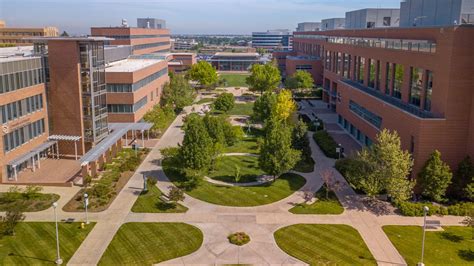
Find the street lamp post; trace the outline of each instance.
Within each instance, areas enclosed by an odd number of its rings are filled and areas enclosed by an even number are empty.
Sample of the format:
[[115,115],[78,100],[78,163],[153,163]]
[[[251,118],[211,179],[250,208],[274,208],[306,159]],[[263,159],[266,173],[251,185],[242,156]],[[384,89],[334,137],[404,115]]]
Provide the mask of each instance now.
[[338,159],[341,159],[341,151],[342,153],[341,146],[343,145],[339,144],[338,145],[336,148],[336,152],[338,155]]
[[86,224],[89,224],[90,223],[88,219],[88,206],[89,202],[88,195],[87,193],[84,193],[84,202],[85,212]]
[[423,207],[424,216],[423,233],[422,244],[421,261],[416,265],[419,266],[424,266],[424,256],[425,240],[426,222],[426,218],[428,211],[429,213],[429,208],[426,206]]
[[147,184],[147,180],[146,175],[147,174],[143,173],[143,182],[144,180],[143,188],[144,186],[143,191],[146,192],[148,191]]
[[57,210],[58,203],[56,202],[55,201],[52,205],[54,211],[55,221],[56,239],[57,259],[56,257],[55,263],[58,265],[60,265],[64,262],[63,261],[60,256],[60,252],[59,247],[60,249],[59,242],[58,224],[57,214]]

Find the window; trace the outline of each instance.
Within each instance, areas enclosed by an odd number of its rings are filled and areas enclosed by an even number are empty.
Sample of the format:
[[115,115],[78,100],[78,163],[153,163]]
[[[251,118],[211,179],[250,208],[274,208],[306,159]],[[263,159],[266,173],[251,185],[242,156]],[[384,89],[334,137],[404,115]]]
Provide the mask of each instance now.
[[362,84],[364,83],[365,73],[365,58],[361,57],[358,57],[357,66],[357,81]]
[[377,60],[376,67],[376,73],[377,71],[376,79],[376,83],[375,85],[377,90],[381,90],[380,85],[380,83],[382,79],[382,75],[381,64],[380,60]]
[[419,107],[421,103],[421,97],[422,87],[424,76],[424,70],[420,68],[412,67],[411,66],[410,93],[410,98],[409,100],[410,104],[414,105]]
[[427,76],[425,88],[425,92],[424,109],[427,111],[431,111],[431,102],[433,83],[433,72],[428,70],[427,69],[426,74]]
[[391,63],[386,63],[385,84],[385,92],[388,96],[390,94],[391,86],[392,88],[393,76],[393,67]]
[[142,88],[163,76],[168,74],[168,68],[165,68],[148,76],[144,78],[139,81],[132,84],[107,84],[107,92],[120,93],[128,93],[137,91]]
[[375,83],[376,79],[377,71],[376,67],[374,63],[375,61],[373,59],[369,59],[368,61],[369,65],[369,79],[368,86],[372,88],[375,88]]
[[343,54],[343,60],[344,64],[343,69],[343,74],[344,78],[348,79],[350,78],[349,74],[350,70],[350,55],[348,54]]
[[365,120],[374,126],[378,128],[380,128],[382,123],[382,118],[353,101],[351,100],[349,104],[349,107],[351,111],[352,111]]
[[394,64],[394,71],[395,73],[394,78],[394,82],[393,87],[392,96],[396,98],[401,99],[402,95],[401,90],[402,90],[404,71],[404,65]]
[[1,113],[0,122],[3,124],[13,120],[24,116],[42,109],[43,107],[43,97],[42,93],[37,95],[33,96],[14,102],[10,103],[0,106],[0,115]]
[[383,26],[391,26],[391,17],[383,17]]
[[339,52],[337,53],[336,54],[336,72],[337,74],[341,74],[341,70],[343,67],[343,54]]
[[41,119],[26,125],[20,128],[18,128],[11,132],[3,136],[4,152],[7,153],[14,149],[19,147],[33,139],[41,135],[45,132],[45,126],[44,119]]
[[367,24],[366,28],[375,28],[375,24],[376,26],[375,22],[367,22]]
[[312,65],[296,65],[296,70],[312,70]]

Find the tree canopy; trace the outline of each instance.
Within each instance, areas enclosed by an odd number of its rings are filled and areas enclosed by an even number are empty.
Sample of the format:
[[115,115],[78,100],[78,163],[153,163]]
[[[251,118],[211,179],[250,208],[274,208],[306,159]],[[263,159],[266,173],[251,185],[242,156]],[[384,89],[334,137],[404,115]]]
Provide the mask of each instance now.
[[250,85],[250,90],[257,91],[261,93],[271,91],[277,88],[281,82],[281,78],[280,73],[277,67],[272,64],[266,64],[262,65],[258,64],[253,64],[250,70],[251,74],[246,80],[246,83]]
[[287,89],[295,90],[296,89],[301,89],[312,88],[314,85],[314,80],[312,76],[309,72],[302,70],[297,70],[292,76],[287,78],[285,85]]
[[234,95],[231,93],[221,93],[214,102],[213,105],[215,109],[220,111],[227,112],[231,110],[234,107],[235,101]]
[[419,174],[419,181],[423,191],[422,195],[427,197],[435,201],[442,201],[445,195],[446,190],[451,182],[452,175],[451,171],[449,167],[446,163],[442,161],[440,151],[435,150],[431,155],[425,164],[422,170]]
[[198,82],[200,86],[205,87],[210,87],[217,83],[219,79],[218,76],[216,69],[209,63],[205,61],[199,61],[198,63],[194,64],[188,72],[187,74],[190,79]]
[[201,117],[192,113],[187,118],[183,129],[185,134],[179,153],[179,157],[182,161],[183,167],[189,169],[197,171],[206,171],[209,169],[212,157],[212,140]]
[[184,107],[189,105],[193,102],[194,94],[193,90],[187,79],[185,79],[184,75],[180,74],[170,75],[170,81],[164,85],[162,94],[161,99],[162,105],[171,105],[176,112],[178,112],[184,108]]
[[263,121],[271,116],[272,110],[277,101],[277,95],[273,93],[269,92],[265,92],[264,94],[257,98],[254,104],[253,109],[252,119],[257,122],[263,122]]
[[288,120],[288,119],[296,110],[296,104],[292,97],[292,95],[291,91],[287,90],[283,90],[277,95],[276,102],[273,106],[272,111],[272,116],[280,120]]

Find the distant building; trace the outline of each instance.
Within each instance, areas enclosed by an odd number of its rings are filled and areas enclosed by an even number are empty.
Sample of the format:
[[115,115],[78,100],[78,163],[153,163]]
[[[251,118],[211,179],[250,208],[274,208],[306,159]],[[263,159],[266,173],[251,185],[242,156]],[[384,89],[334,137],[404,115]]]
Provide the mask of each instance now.
[[354,11],[346,12],[345,23],[345,29],[358,29],[375,28],[394,27],[398,27],[400,22],[400,9],[384,9],[369,8],[365,9],[357,10]]
[[323,19],[321,22],[321,29],[322,31],[329,30],[340,29],[344,29],[345,27],[345,18],[331,18],[327,19]]
[[166,29],[166,21],[162,19],[150,18],[137,18],[137,27],[139,28],[143,28],[162,29]]
[[174,39],[176,40],[172,41],[172,50],[190,50],[197,45],[198,45],[198,41],[197,43],[194,39]]
[[20,46],[25,46],[32,45],[31,41],[24,39],[31,37],[54,37],[59,36],[58,28],[54,27],[32,28],[26,28],[6,27],[5,22],[0,20],[0,43],[13,44]]
[[474,24],[474,0],[406,0],[401,2],[400,21],[400,27],[411,27],[416,26],[420,27],[433,26],[444,26],[462,24]]
[[220,52],[212,56],[209,60],[214,67],[219,71],[248,71],[253,64],[263,64],[268,61],[257,53],[236,53]]
[[286,30],[270,30],[266,32],[252,32],[252,47],[257,48],[262,48],[268,50],[268,51],[281,50],[287,51],[292,49],[292,35],[289,30],[285,29]]
[[321,22],[301,22],[303,23],[298,23],[298,26],[296,30],[297,32],[314,31],[319,31],[321,27]]

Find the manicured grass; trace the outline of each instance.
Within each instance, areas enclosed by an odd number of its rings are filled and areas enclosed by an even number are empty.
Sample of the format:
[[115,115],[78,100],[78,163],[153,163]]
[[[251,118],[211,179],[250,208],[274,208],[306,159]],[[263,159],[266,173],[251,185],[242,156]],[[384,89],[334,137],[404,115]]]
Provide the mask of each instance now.
[[248,87],[247,83],[246,82],[246,78],[250,75],[248,74],[220,74],[219,76],[221,80],[224,79],[225,79],[227,84],[224,86],[229,87]]
[[233,109],[232,109],[226,114],[231,115],[247,115],[249,116],[253,114],[253,109],[254,103],[252,102],[248,102],[250,103],[243,103],[245,104],[237,103],[235,104]]
[[208,176],[213,179],[217,180],[231,183],[235,182],[235,170],[237,165],[240,169],[241,178],[239,182],[241,183],[252,182],[256,181],[257,177],[265,173],[259,168],[258,163],[258,158],[249,156],[224,156],[219,158],[216,167],[215,171],[212,171]]
[[198,104],[211,103],[216,99],[214,98],[203,98],[201,99],[197,102],[194,104]]
[[[52,222],[21,222],[15,228],[15,236],[5,236],[0,239],[0,265],[53,265],[56,258],[56,245],[55,224]],[[80,223],[66,223],[60,222],[58,227],[60,244],[60,255],[64,262],[63,265],[67,263],[91,230],[95,224],[86,225],[85,229],[80,229]]]
[[60,196],[56,194],[40,193],[35,193],[30,199],[26,198],[26,193],[14,193],[15,200],[12,200],[9,195],[7,198],[8,192],[4,193],[0,193],[0,211],[6,211],[11,208],[15,206],[21,206],[21,210],[24,212],[35,212],[45,210],[51,207],[53,203],[59,200]]
[[314,203],[309,205],[307,204],[299,204],[288,211],[295,214],[341,214],[344,210],[342,206],[338,200],[334,192],[329,192],[327,199],[326,196],[326,190],[324,186],[314,195],[318,200]]
[[228,146],[224,148],[223,152],[226,153],[245,153],[258,154],[259,150],[257,141],[257,137],[251,136],[246,136],[240,141],[231,146]]
[[[427,265],[474,265],[474,242],[472,229],[468,227],[454,226],[448,227],[443,227],[444,231],[439,231],[435,232],[431,231],[426,232],[424,263]],[[420,261],[421,251],[422,227],[418,226],[384,226],[383,230],[404,258],[408,265],[415,265]]]
[[176,185],[184,189],[186,193],[195,198],[211,203],[220,205],[241,207],[248,206],[257,206],[271,203],[285,198],[292,194],[302,187],[306,182],[304,178],[295,174],[284,174],[274,182],[268,183],[263,185],[250,187],[239,187],[217,186],[205,181],[201,180],[194,184],[190,184],[180,172],[178,167],[171,165],[171,160],[163,160],[163,169],[170,180]]
[[149,185],[147,194],[141,194],[137,199],[134,204],[132,208],[132,212],[141,213],[181,213],[185,212],[189,209],[179,203],[177,204],[167,203],[160,199],[160,196],[163,194],[156,185]]
[[203,241],[203,234],[199,229],[191,225],[182,223],[127,223],[122,225],[103,255],[99,263],[101,265],[150,265],[187,255],[199,249]]
[[358,232],[353,228],[347,225],[328,225],[306,224],[297,224],[279,229],[274,235],[277,244],[283,251],[296,258],[311,265],[376,265],[376,262]]

